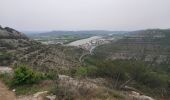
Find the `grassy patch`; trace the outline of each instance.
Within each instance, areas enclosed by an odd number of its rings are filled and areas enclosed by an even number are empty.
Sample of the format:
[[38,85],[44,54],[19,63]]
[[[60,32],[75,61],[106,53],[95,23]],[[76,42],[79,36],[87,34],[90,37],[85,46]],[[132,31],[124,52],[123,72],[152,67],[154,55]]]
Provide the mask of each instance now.
[[16,93],[16,95],[29,95],[37,93],[35,92],[44,91],[50,91],[52,89],[53,85],[54,84],[46,85],[48,86],[43,86],[40,84],[35,84],[33,85],[24,85],[15,87]]
[[[75,95],[74,93],[76,92],[74,92],[69,90],[69,87],[59,86],[60,85],[55,85],[51,90],[50,92],[53,94],[57,96],[57,100],[75,100],[73,99]],[[78,99],[78,96],[77,97]]]
[[12,74],[7,73],[3,73],[1,75],[0,73],[0,78],[9,88],[11,86]]
[[16,90],[16,94],[19,95],[26,95],[33,94],[39,91],[43,90],[42,87],[37,86],[39,85],[25,85],[23,86],[19,86],[15,87]]

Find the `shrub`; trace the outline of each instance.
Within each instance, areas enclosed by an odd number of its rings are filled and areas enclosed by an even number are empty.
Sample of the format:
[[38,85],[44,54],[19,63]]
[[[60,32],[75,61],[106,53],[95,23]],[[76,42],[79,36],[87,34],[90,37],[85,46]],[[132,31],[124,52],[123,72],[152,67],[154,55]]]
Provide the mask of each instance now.
[[144,75],[144,79],[142,76],[141,79],[143,80],[139,81],[139,82],[146,85],[147,86],[153,88],[163,88],[164,86],[164,88],[168,87],[167,81],[168,77],[167,75],[162,75],[155,72],[148,72],[144,73],[143,77]]
[[108,61],[104,62],[98,63],[97,68],[97,73],[96,71],[97,76],[103,77],[112,78],[112,80],[114,80],[123,81],[127,79],[127,76],[125,72],[125,68],[121,65],[121,63],[114,62]]
[[87,75],[87,71],[88,72],[86,67],[79,67],[76,72],[76,76],[80,77],[85,76]]
[[95,76],[96,74],[96,72],[97,68],[93,66],[88,66],[90,67],[80,67],[76,70],[75,75],[79,77],[91,76]]
[[45,79],[57,80],[58,78],[58,73],[55,71],[50,71],[47,73],[45,73]]
[[38,72],[36,72],[29,68],[23,65],[22,65],[18,67],[17,67],[14,72],[14,76],[12,81],[13,85],[17,85],[32,84],[38,82],[44,78],[44,75]]

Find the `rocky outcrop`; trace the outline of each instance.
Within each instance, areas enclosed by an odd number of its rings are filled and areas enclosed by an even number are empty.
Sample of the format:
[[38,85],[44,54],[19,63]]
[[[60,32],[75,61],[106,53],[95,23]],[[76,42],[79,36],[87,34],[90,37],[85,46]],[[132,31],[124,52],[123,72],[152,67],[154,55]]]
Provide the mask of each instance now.
[[30,43],[31,40],[28,39],[27,36],[26,36],[22,33],[15,30],[11,28],[7,27],[4,28],[0,27],[0,49],[5,50],[11,49],[15,49],[21,47],[27,46],[30,45],[31,41]]
[[13,71],[13,69],[9,67],[5,66],[0,66],[0,74],[5,73],[12,73]]
[[144,95],[140,95],[140,93],[133,91],[129,94],[129,97],[133,100],[156,100],[148,96]]
[[24,34],[15,30],[11,28],[7,27],[4,28],[0,27],[0,39],[28,39]]

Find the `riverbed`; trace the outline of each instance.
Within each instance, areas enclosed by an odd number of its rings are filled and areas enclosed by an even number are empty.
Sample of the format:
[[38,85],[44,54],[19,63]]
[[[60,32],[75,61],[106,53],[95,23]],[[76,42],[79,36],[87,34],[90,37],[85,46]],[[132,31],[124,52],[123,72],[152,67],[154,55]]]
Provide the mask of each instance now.
[[70,46],[77,46],[85,44],[90,42],[90,41],[102,38],[101,36],[93,36],[89,38],[88,38],[75,41],[68,44]]

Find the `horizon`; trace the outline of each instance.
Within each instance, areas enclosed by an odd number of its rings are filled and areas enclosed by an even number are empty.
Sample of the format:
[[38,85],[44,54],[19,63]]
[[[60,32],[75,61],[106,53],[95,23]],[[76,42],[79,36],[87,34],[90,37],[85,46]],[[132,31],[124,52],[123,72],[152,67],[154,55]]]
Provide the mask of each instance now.
[[161,30],[169,30],[170,28],[147,28],[145,29],[130,30],[42,30],[44,31],[40,30],[30,30],[32,31],[28,30],[19,30],[17,31],[26,32],[51,32],[55,31],[53,32],[58,31],[64,31],[69,32],[69,31],[73,32],[76,31],[74,32],[81,31],[107,31],[120,32],[127,32],[125,31],[129,32],[127,31],[133,31],[146,30],[158,30],[156,29]]
[[136,29],[132,30],[92,30],[94,29],[90,30],[91,29],[83,30],[60,30],[56,29],[55,31],[55,29],[49,30],[21,30],[8,26],[4,26],[0,25],[3,29],[4,28],[8,27],[16,30],[23,33],[29,33],[27,34],[34,32],[42,33],[47,32],[55,32],[56,30],[56,32],[60,31],[64,31],[69,32],[69,31],[73,32],[76,31],[74,32],[83,31],[107,31],[120,32],[127,32],[134,31],[147,30],[158,30],[156,29],[161,30],[169,30],[170,28],[152,28],[138,29],[134,30]]

